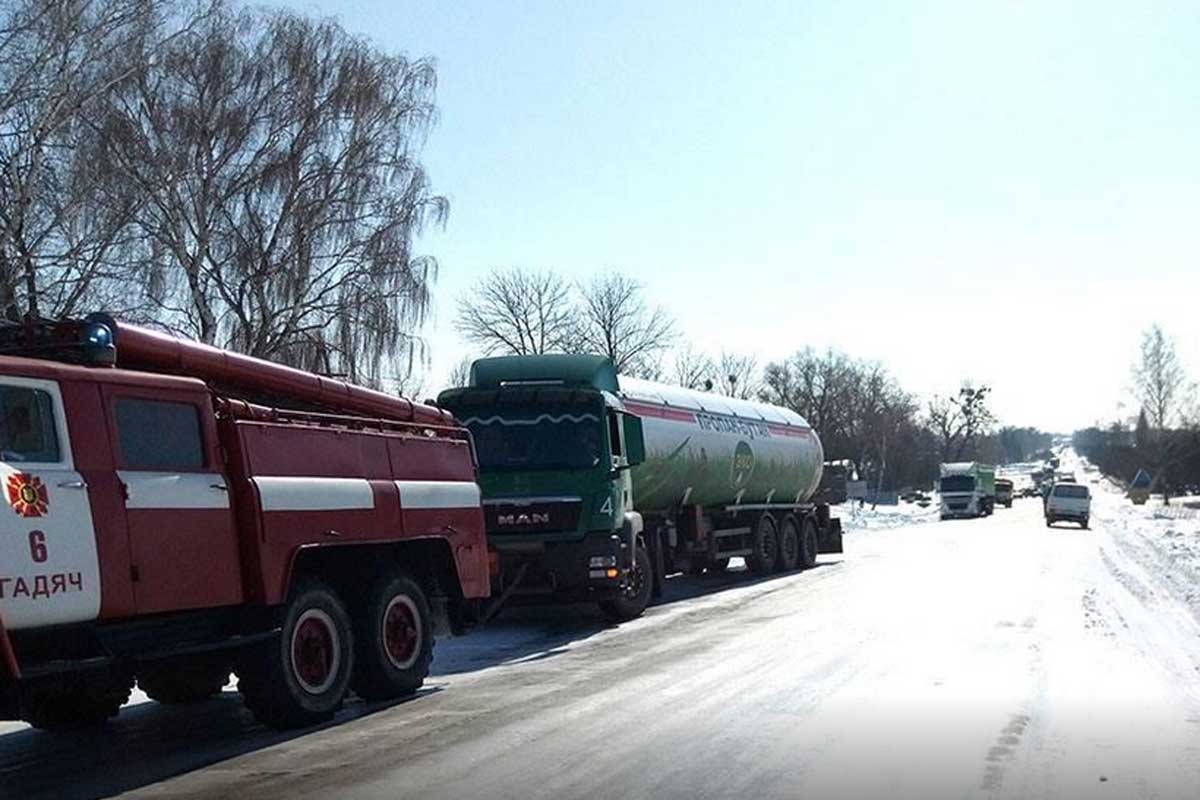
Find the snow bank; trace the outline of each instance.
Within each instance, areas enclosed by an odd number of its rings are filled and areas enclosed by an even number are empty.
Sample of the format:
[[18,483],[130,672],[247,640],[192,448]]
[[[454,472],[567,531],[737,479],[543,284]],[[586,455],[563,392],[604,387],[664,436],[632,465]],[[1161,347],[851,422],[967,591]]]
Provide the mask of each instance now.
[[832,507],[833,515],[841,519],[843,530],[849,533],[892,529],[918,523],[934,521],[938,519],[939,512],[937,503],[933,502],[925,509],[914,503],[901,503],[894,506],[877,506],[873,510],[869,504],[860,508],[855,500]]
[[1093,526],[1107,532],[1121,550],[1162,581],[1161,585],[1200,618],[1200,510],[1195,507],[1199,498],[1172,498],[1171,505],[1163,507],[1160,496],[1153,497],[1142,506],[1135,505],[1125,496],[1122,486],[1089,470],[1086,479],[1092,486],[1093,497],[1092,516]]

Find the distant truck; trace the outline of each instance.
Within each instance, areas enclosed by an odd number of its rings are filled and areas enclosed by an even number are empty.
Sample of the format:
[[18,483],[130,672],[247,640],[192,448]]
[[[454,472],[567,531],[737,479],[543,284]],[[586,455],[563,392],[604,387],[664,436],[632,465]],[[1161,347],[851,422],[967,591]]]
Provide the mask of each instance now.
[[1008,508],[1012,507],[1014,495],[1014,484],[1012,480],[1003,478],[995,478],[995,502]]
[[615,621],[638,617],[671,572],[724,571],[733,557],[743,557],[753,573],[764,574],[814,566],[819,553],[842,552],[840,521],[831,517],[828,504],[811,502],[822,478],[823,448],[814,430],[797,413],[774,406],[618,376],[611,360],[589,354],[484,358],[473,363],[468,386],[443,391],[437,404],[451,411],[472,433],[478,456],[492,570],[492,595],[519,601],[592,601]]
[[166,703],[194,703],[220,691],[234,671],[246,705],[260,721],[279,728],[328,720],[351,688],[364,698],[381,700],[415,694],[429,671],[435,629],[464,630],[489,588],[484,526],[470,436],[447,412],[361,387],[94,315],[82,320],[0,325],[0,471],[7,508],[0,519],[0,719],[22,719],[45,730],[95,725],[118,713],[136,681],[151,698]]
[[941,500],[940,515],[942,520],[958,517],[977,517],[989,515],[993,512],[996,500],[995,467],[977,462],[942,463],[940,472],[939,491]]

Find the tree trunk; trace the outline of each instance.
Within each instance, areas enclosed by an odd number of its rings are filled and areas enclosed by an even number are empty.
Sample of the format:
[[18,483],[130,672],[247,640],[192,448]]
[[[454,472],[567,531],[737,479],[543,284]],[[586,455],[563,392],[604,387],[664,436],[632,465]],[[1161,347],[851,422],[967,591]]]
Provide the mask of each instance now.
[[884,475],[886,470],[887,444],[887,440],[885,436],[881,441],[880,446],[880,462],[876,489],[873,506],[873,511],[878,503],[878,497],[881,491],[884,480]]
[[6,321],[13,322],[20,322],[21,312],[17,299],[17,287],[18,277],[12,269],[12,263],[5,248],[0,248],[0,313]]
[[23,278],[25,283],[27,295],[27,319],[34,321],[40,319],[40,313],[37,290],[36,271],[32,257],[26,256],[23,260]]

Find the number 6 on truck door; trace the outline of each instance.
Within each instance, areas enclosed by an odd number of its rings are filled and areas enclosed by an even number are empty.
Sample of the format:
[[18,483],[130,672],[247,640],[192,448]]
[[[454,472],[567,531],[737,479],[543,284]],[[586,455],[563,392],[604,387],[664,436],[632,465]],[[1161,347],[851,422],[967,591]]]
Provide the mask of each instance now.
[[8,630],[87,621],[98,617],[101,594],[96,542],[87,485],[75,467],[59,385],[57,381],[0,375],[0,492],[4,507],[0,508],[0,617]]

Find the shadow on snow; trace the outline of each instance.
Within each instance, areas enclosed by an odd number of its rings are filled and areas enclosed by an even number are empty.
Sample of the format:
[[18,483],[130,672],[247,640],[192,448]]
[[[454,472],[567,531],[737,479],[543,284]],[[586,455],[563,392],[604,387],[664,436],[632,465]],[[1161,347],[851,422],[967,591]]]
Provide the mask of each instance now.
[[[370,716],[383,710],[413,703],[438,692],[437,678],[501,665],[544,660],[569,652],[574,645],[612,626],[595,605],[581,604],[566,606],[522,606],[505,609],[498,619],[464,637],[438,642],[429,685],[415,696],[396,703],[366,703],[352,697],[331,722],[297,731],[278,732],[256,723],[235,692],[228,690],[208,701],[182,707],[147,702],[125,707],[117,718],[96,731],[53,734],[25,728],[0,736],[0,781],[3,797],[66,799],[104,797],[139,788],[206,766]],[[742,569],[723,574],[669,577],[654,607],[663,607],[735,587],[754,586],[783,576],[754,576]],[[838,562],[817,564],[818,569]]]

